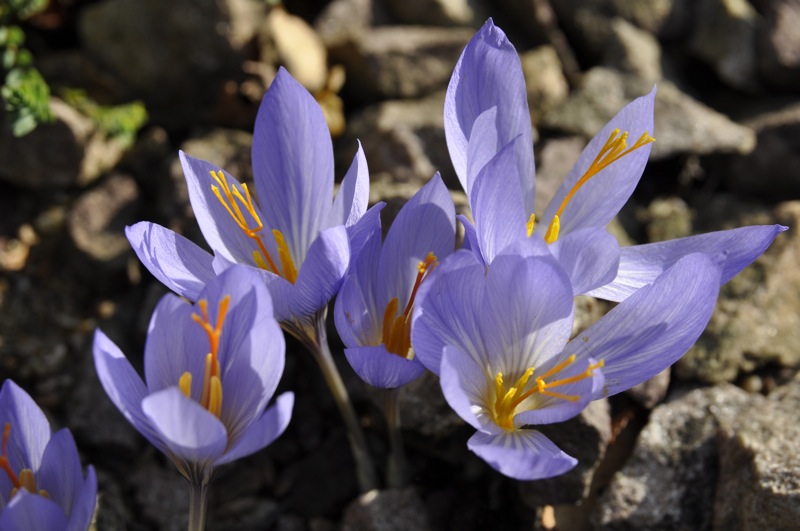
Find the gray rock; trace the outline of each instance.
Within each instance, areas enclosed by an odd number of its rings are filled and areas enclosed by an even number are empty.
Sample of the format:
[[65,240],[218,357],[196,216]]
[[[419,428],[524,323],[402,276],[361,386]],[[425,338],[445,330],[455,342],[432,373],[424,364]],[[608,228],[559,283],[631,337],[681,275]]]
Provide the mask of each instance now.
[[[653,146],[651,158],[660,159],[679,154],[747,153],[755,147],[755,134],[751,129],[733,122],[728,118],[688,96],[667,80],[658,84],[655,106],[655,136],[657,140]],[[562,104],[544,117],[543,126],[579,134],[591,139],[628,101],[651,91],[652,84],[629,75],[624,75],[606,68],[596,67],[586,73],[579,88]]]
[[449,407],[442,393],[438,378],[430,372],[426,372],[418,379],[400,388],[398,398],[402,425],[404,429],[439,439],[453,434],[455,430],[464,425],[464,421]]
[[520,57],[527,90],[527,97],[532,123],[538,124],[542,116],[551,109],[555,107],[565,100],[569,92],[569,85],[563,72],[561,63],[555,49],[551,46],[545,45],[523,53]]
[[265,3],[246,0],[178,0],[171,2],[156,0],[106,0],[81,9],[78,27],[80,38],[88,53],[124,82],[136,96],[144,99],[153,118],[172,126],[197,123],[198,119],[209,115],[227,77],[239,73],[241,63],[265,16]]
[[655,199],[648,207],[646,211],[637,216],[646,226],[647,242],[656,242],[684,237],[692,235],[692,219],[693,215],[687,204],[681,199],[677,197]]
[[646,409],[651,409],[663,401],[666,397],[668,392],[671,379],[671,367],[668,367],[653,377],[627,390],[625,394]]
[[689,47],[693,54],[710,64],[724,82],[737,89],[752,91],[757,90],[757,66],[755,45],[758,15],[753,7],[745,0],[702,0],[695,5],[697,25],[689,43]]
[[125,143],[106,136],[94,122],[57,98],[51,98],[50,108],[55,118],[55,123],[39,125],[36,130],[22,138],[17,138],[12,135],[10,127],[4,124],[3,113],[0,112],[0,154],[0,180],[23,188],[36,190],[84,186],[118,163],[125,151]]
[[611,32],[608,44],[605,50],[603,61],[604,65],[624,73],[632,74],[647,82],[653,83],[662,79],[661,60],[661,49],[657,40],[649,33],[636,27],[622,18],[614,18],[611,22]]
[[140,511],[137,515],[136,520],[164,531],[178,531],[187,527],[189,502],[189,484],[171,463],[167,463],[165,468],[152,462],[143,462],[135,467],[129,480],[133,490],[133,498]]
[[341,524],[342,531],[402,531],[410,529],[424,531],[431,529],[424,503],[412,488],[400,490],[386,490],[382,491],[374,490],[364,494],[347,506]]
[[543,213],[550,201],[555,195],[558,189],[579,157],[586,145],[585,138],[574,136],[546,140],[535,150],[536,160],[536,186],[535,213]]
[[406,24],[412,24],[436,26],[476,26],[481,24],[489,14],[485,7],[475,0],[389,0],[388,5],[399,22]]
[[[797,311],[800,306],[800,273],[796,266],[800,256],[800,238],[795,230],[779,236],[765,254],[722,288],[720,299],[707,329],[696,344],[675,366],[676,376],[686,379],[698,379],[708,382],[732,381],[740,374],[750,372],[759,367],[770,364],[786,367],[797,367],[800,363],[800,316]],[[795,228],[800,222],[800,202],[788,202],[778,206],[773,213],[743,219],[737,226],[759,223],[781,223]]]
[[634,453],[600,498],[592,518],[595,528],[617,530],[651,529],[690,530],[711,528],[713,520],[713,506],[717,476],[717,464],[718,456],[716,439],[720,423],[733,421],[741,409],[761,397],[749,394],[730,385],[692,391],[659,406],[653,411],[647,425],[640,434]]
[[320,37],[328,48],[334,48],[357,39],[359,35],[370,27],[384,25],[391,23],[391,17],[384,2],[377,0],[333,0],[325,6],[314,22],[314,27]]
[[327,60],[327,52],[322,40],[317,34],[302,18],[290,14],[279,6],[270,11],[266,23],[262,26],[259,36],[261,60],[268,64],[282,64],[295,79],[313,93],[320,91],[325,87],[328,75]]
[[543,480],[519,483],[519,491],[524,503],[532,508],[548,505],[558,505],[576,503],[587,497],[589,493],[593,474],[604,454],[611,436],[611,426],[610,409],[607,400],[603,399],[591,403],[580,415],[563,423],[537,426],[536,429],[544,433],[561,449],[578,460],[576,467],[561,476]]
[[797,170],[800,166],[800,103],[793,103],[777,110],[766,112],[745,123],[754,129],[757,135],[757,146],[750,154],[730,157],[727,162],[726,184],[738,192],[777,199],[797,196],[800,192],[800,174]]
[[430,93],[446,86],[456,63],[464,47],[475,31],[465,28],[444,28],[413,26],[385,26],[366,30],[358,34],[356,38],[329,50],[331,61],[343,64],[347,72],[347,81],[343,90],[356,98],[364,100],[403,98],[416,98]]
[[770,0],[763,2],[764,20],[763,26],[758,36],[757,60],[763,80],[772,85],[780,88],[797,90],[800,86],[800,3],[795,0]]
[[800,437],[800,379],[776,390],[764,401],[759,400],[741,411],[731,423],[723,423],[720,439],[720,461],[719,480],[714,505],[714,529],[721,530],[733,529],[750,530],[770,529],[779,530],[795,529],[800,518],[800,457],[796,451],[796,444]]

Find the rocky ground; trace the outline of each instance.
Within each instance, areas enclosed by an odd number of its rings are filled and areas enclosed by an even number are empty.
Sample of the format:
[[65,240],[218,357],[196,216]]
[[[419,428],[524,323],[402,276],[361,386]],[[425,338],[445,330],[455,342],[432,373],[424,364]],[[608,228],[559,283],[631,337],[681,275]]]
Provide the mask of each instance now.
[[[142,99],[151,119],[131,145],[105,133],[90,119],[54,96],[51,106],[58,120],[19,140],[0,128],[0,373],[28,389],[57,426],[70,426],[86,461],[97,466],[100,488],[99,530],[182,529],[189,497],[181,476],[126,423],[104,394],[95,375],[90,353],[93,330],[99,326],[139,365],[149,314],[165,289],[139,265],[122,232],[124,226],[143,219],[160,222],[200,242],[177,157],[178,149],[211,161],[244,180],[251,179],[249,149],[256,108],[278,65],[284,65],[317,96],[329,115],[341,178],[361,139],[371,168],[373,201],[385,200],[396,208],[439,169],[462,212],[467,204],[448,159],[443,130],[443,91],[464,44],[489,15],[507,32],[521,54],[536,137],[538,192],[548,199],[587,141],[624,103],[657,85],[655,147],[640,186],[612,228],[623,241],[642,243],[754,223],[782,223],[789,226],[765,255],[723,289],[715,315],[698,344],[673,368],[621,397],[595,403],[579,417],[545,431],[581,464],[562,478],[523,484],[501,477],[465,448],[470,431],[444,404],[436,379],[428,375],[402,391],[402,410],[413,487],[359,496],[343,430],[316,366],[299,345],[290,341],[282,388],[295,390],[298,400],[289,431],[264,452],[221,470],[212,488],[208,528],[288,531],[444,529],[794,529],[800,517],[800,378],[800,235],[800,47],[800,2],[790,0],[300,0],[275,10],[258,0],[53,0],[48,11],[23,23],[39,68],[52,87],[78,87],[103,105]],[[387,455],[384,427],[374,396],[340,358],[341,368],[379,464]],[[585,326],[608,309],[604,303],[582,298],[577,326]]]

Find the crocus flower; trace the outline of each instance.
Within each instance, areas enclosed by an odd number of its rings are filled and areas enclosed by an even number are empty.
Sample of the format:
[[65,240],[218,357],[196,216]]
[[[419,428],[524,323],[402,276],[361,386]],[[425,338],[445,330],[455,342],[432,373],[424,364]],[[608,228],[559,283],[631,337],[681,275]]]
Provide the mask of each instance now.
[[544,239],[569,275],[576,294],[586,293],[616,301],[623,300],[637,289],[649,283],[684,255],[699,251],[725,257],[721,282],[725,283],[759,256],[785,227],[778,225],[747,227],[653,244],[619,249],[617,242],[605,229],[633,192],[643,172],[653,141],[653,110],[655,91],[628,104],[591,140],[543,213],[534,214],[535,176],[532,149],[532,136],[523,75],[517,53],[502,31],[490,19],[467,45],[455,69],[448,89],[445,106],[445,130],[450,155],[459,179],[470,200],[475,224],[463,218],[468,246],[488,265],[505,246],[529,239]]
[[289,392],[280,395],[273,406],[266,408],[275,391],[284,368],[285,342],[280,328],[273,315],[270,295],[257,274],[248,268],[236,266],[211,280],[198,294],[197,302],[192,304],[172,294],[165,295],[158,304],[151,319],[144,351],[145,382],[141,379],[117,346],[100,329],[96,332],[93,346],[95,366],[101,382],[109,397],[130,423],[150,442],[169,457],[194,487],[205,487],[211,478],[214,468],[253,453],[267,446],[285,430],[290,420],[294,396]]
[[75,443],[69,430],[63,429],[53,434],[45,416],[30,396],[11,380],[6,380],[0,390],[0,428],[2,432],[0,442],[0,531],[28,530],[33,531],[49,531],[53,530],[84,531],[90,527],[96,505],[97,483],[94,468],[90,465],[84,478]]
[[468,447],[495,469],[512,478],[530,480],[551,477],[571,469],[577,461],[556,447],[535,425],[559,422],[575,416],[592,400],[619,393],[655,375],[681,357],[705,328],[716,302],[722,268],[717,259],[697,253],[682,258],[649,285],[640,289],[569,343],[573,320],[573,288],[564,270],[546,250],[517,247],[498,254],[489,268],[472,253],[463,249],[450,257],[421,289],[413,319],[412,342],[422,364],[439,375],[443,393],[450,406],[477,431],[468,441]]
[[333,201],[333,156],[331,138],[322,112],[313,97],[282,67],[265,95],[256,119],[252,155],[257,201],[247,186],[214,165],[181,152],[180,157],[188,187],[191,204],[201,230],[214,256],[181,236],[159,225],[143,222],[128,228],[126,233],[138,257],[153,275],[171,289],[191,300],[196,300],[200,291],[214,276],[234,263],[244,264],[258,271],[272,294],[276,318],[296,334],[327,304],[337,291],[350,260],[351,249],[360,246],[354,226],[366,211],[369,191],[369,180],[366,160],[360,147],[336,197]]
[[356,373],[369,384],[383,388],[393,388],[404,385],[424,373],[424,367],[416,358],[410,342],[411,314],[419,287],[430,275],[437,264],[453,252],[455,241],[455,211],[449,192],[437,174],[402,207],[390,228],[385,241],[381,243],[381,226],[379,217],[375,217],[369,236],[359,256],[346,276],[336,302],[334,314],[337,329],[346,347],[345,354]]

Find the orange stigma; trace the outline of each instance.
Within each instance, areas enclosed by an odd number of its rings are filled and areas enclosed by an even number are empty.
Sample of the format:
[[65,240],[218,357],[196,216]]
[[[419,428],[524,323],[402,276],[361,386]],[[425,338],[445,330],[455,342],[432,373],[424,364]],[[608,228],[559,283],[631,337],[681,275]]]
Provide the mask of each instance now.
[[576,360],[576,356],[573,354],[541,376],[537,377],[529,390],[525,390],[531,377],[536,370],[532,367],[527,369],[510,388],[506,388],[503,378],[502,373],[498,373],[494,380],[495,399],[490,410],[493,419],[499,426],[508,431],[514,430],[513,420],[516,413],[516,408],[526,399],[536,393],[574,402],[581,398],[577,395],[569,395],[549,390],[551,388],[565,385],[579,381],[592,376],[593,371],[604,366],[603,360],[589,366],[585,371],[577,375],[548,382],[544,380],[555,375],[570,365]]
[[[216,322],[212,325],[208,312],[208,303],[206,299],[202,299],[197,302],[201,315],[193,313],[192,318],[203,330],[207,334],[210,346],[205,362],[203,385],[199,402],[207,410],[219,418],[221,413],[222,399],[221,369],[218,357],[220,336],[222,332],[222,328],[230,302],[230,296],[226,295],[219,303]],[[191,392],[192,374],[187,371],[182,374],[179,380],[179,387],[184,395],[191,398]]]
[[424,260],[418,263],[418,273],[407,304],[402,314],[398,315],[399,301],[396,297],[390,300],[385,309],[383,318],[382,341],[388,352],[395,354],[408,359],[413,359],[414,352],[411,348],[410,334],[411,328],[411,314],[417,293],[422,281],[428,277],[438,264],[438,260],[433,253],[429,252]]
[[[211,186],[213,193],[246,236],[254,240],[258,248],[252,252],[253,259],[257,266],[282,277],[294,284],[297,278],[297,270],[290,253],[283,234],[277,228],[271,231],[278,247],[279,259],[283,270],[282,274],[267,250],[265,245],[259,234],[264,227],[257,212],[247,185],[241,184],[244,196],[235,185],[231,187],[222,171],[209,171],[216,184]],[[251,217],[255,225],[252,229],[242,209]]]
[[[614,129],[605,144],[586,171],[567,194],[560,205],[551,222],[545,235],[545,239],[549,245],[557,240],[560,228],[560,218],[569,202],[577,191],[593,177],[606,168],[623,157],[640,148],[655,141],[646,130],[631,148],[627,146],[628,131],[620,133],[620,129]],[[532,232],[529,228],[529,237]]]

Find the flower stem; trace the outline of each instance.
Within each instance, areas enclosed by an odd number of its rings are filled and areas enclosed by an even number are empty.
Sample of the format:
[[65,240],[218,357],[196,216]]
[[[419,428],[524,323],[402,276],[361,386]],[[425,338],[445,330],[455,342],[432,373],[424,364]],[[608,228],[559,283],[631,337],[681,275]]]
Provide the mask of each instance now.
[[378,487],[377,475],[369,453],[364,433],[359,422],[348,394],[332,356],[328,342],[325,324],[326,310],[322,310],[313,319],[313,327],[288,326],[284,323],[285,328],[302,342],[313,355],[320,368],[346,426],[346,431],[356,466],[357,477],[360,491],[365,493]]
[[390,443],[390,453],[387,466],[387,483],[389,488],[402,488],[407,486],[407,465],[401,431],[400,413],[399,406],[399,388],[385,389],[384,411]]
[[190,495],[189,518],[188,531],[203,531],[205,526],[207,503],[208,481],[190,481]]

